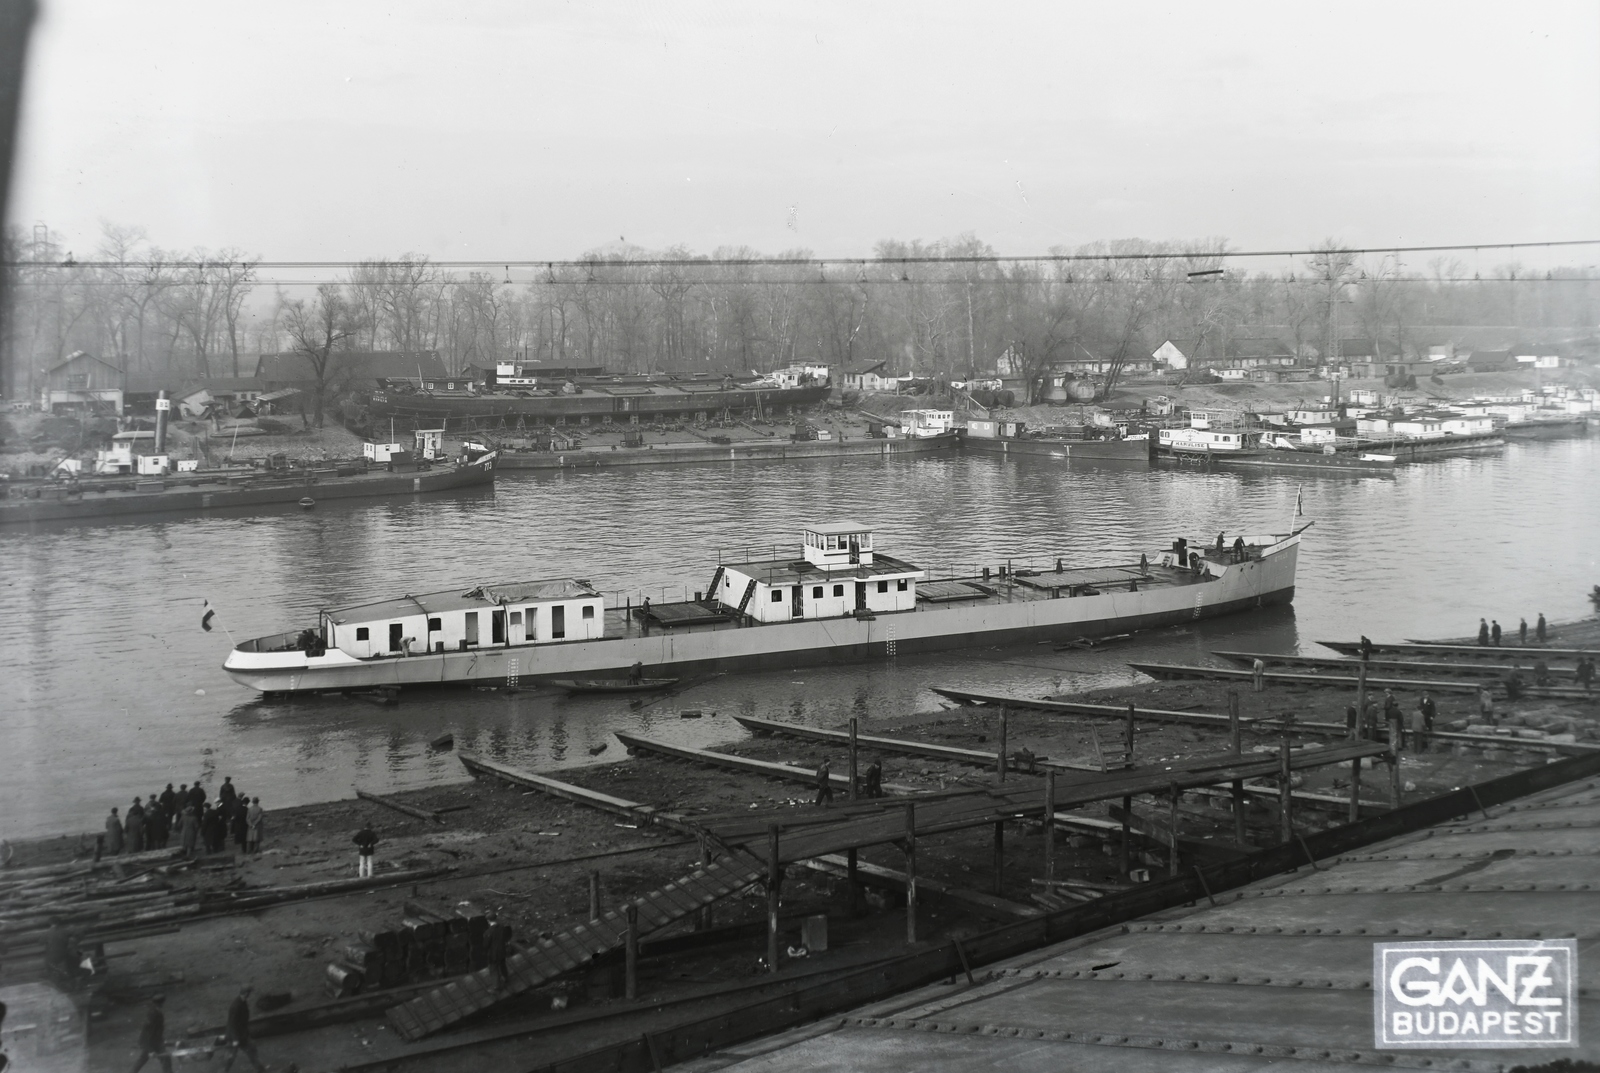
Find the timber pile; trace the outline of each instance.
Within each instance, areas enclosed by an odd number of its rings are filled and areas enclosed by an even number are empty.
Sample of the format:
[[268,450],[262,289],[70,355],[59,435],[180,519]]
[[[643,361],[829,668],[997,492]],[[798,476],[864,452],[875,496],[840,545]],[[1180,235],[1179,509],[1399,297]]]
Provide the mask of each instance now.
[[[201,861],[179,859],[179,850],[161,850],[92,862],[75,862],[11,870],[0,874],[0,951],[15,953],[18,948],[42,942],[46,932],[54,926],[94,932],[142,927],[198,914],[202,895],[192,884],[180,885],[173,879],[202,865]],[[209,867],[232,867],[232,856],[205,863]]]
[[484,909],[470,903],[461,903],[448,912],[437,911],[412,900],[404,903],[405,915],[397,926],[366,932],[340,949],[340,957],[326,966],[327,987],[334,997],[347,997],[368,991],[457,976],[486,968],[489,921]]

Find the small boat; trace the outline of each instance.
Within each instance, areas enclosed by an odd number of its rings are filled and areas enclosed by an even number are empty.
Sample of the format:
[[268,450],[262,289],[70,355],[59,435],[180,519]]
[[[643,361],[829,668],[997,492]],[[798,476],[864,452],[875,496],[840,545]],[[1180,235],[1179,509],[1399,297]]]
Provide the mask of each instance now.
[[310,497],[303,497],[298,501],[298,505],[304,509],[311,509],[316,505],[315,500]]
[[665,689],[677,684],[680,678],[642,678],[640,679],[622,679],[552,680],[549,684],[566,689],[570,694],[649,692]]

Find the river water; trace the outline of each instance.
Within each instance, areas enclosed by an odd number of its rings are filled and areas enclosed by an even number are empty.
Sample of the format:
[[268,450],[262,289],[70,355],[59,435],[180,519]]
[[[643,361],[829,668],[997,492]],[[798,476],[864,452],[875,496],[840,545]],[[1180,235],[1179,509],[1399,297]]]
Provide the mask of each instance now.
[[[1062,462],[972,456],[624,469],[502,477],[495,490],[391,503],[347,503],[274,513],[152,518],[116,524],[0,531],[0,754],[0,837],[98,829],[109,807],[197,777],[213,788],[225,774],[268,808],[461,779],[459,761],[426,745],[447,730],[460,746],[539,769],[621,759],[611,728],[707,746],[741,736],[730,712],[831,724],[856,714],[869,722],[935,706],[930,684],[1041,693],[1133,680],[1124,660],[1202,661],[1213,647],[1319,652],[1314,641],[1368,635],[1380,640],[1467,635],[1485,615],[1514,631],[1519,616],[1564,621],[1592,613],[1584,594],[1600,576],[1600,437],[1513,444],[1497,455],[1404,466],[1393,477],[1255,475],[1137,468],[1073,468]],[[582,576],[607,591],[675,598],[709,583],[720,548],[796,543],[802,523],[847,517],[872,525],[881,550],[937,570],[945,563],[1127,562],[1183,536],[1209,541],[1219,532],[1281,530],[1302,488],[1306,533],[1294,605],[1151,634],[1103,653],[1055,653],[1048,644],[904,657],[892,662],[722,676],[669,699],[633,708],[626,699],[458,689],[406,695],[395,709],[337,697],[263,701],[221,673],[230,635],[241,639],[311,623],[319,607],[495,580]],[[200,630],[203,599],[218,611],[213,633]],[[682,720],[681,709],[702,709],[705,719]]]

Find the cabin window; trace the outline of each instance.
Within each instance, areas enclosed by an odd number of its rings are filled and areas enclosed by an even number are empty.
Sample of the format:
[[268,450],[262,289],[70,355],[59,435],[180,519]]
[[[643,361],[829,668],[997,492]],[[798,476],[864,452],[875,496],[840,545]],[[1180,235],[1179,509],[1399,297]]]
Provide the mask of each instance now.
[[512,611],[510,614],[510,624],[513,626],[522,626],[522,611]]
[[356,641],[367,641],[370,637],[369,627],[357,627],[355,633]]
[[838,547],[838,537],[835,535],[829,535],[827,538],[827,550],[836,550]]
[[844,594],[844,586],[841,584],[835,584],[833,587],[833,596],[838,597],[842,597]]
[[565,605],[556,605],[551,607],[551,620],[552,626],[551,635],[553,639],[563,639],[565,635]]
[[471,645],[479,643],[479,633],[478,612],[467,612],[464,616],[464,644]]
[[585,620],[593,620],[595,616],[595,609],[594,605],[584,605],[582,609],[582,618]]
[[908,579],[899,579],[897,582],[897,590],[903,592],[908,590]]
[[774,588],[771,593],[771,602],[780,603],[783,601],[784,595],[782,588]]
[[824,590],[822,586],[814,586],[813,588],[812,595],[814,599],[818,599],[822,598],[824,594]]
[[429,632],[437,632],[442,630],[442,619],[435,617],[427,619],[427,628]]
[[888,590],[888,581],[879,581],[877,584],[877,591],[881,593],[886,593]]
[[491,612],[491,639],[493,644],[504,644],[506,640],[506,612],[502,609]]

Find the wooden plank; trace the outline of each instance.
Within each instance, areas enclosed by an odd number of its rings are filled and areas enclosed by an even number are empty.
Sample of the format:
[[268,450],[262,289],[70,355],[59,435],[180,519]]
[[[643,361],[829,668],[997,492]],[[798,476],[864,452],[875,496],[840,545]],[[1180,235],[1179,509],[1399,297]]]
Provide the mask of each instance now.
[[[1240,669],[1145,663],[1130,663],[1126,665],[1155,678],[1190,678],[1235,681],[1250,681],[1253,677],[1253,671]],[[1406,691],[1425,691],[1475,694],[1479,687],[1477,683],[1454,681],[1435,681],[1411,679],[1380,679],[1368,677],[1367,688],[1385,688]],[[1263,674],[1264,680],[1283,684],[1321,686],[1356,689],[1358,680],[1355,675],[1318,675],[1268,671]]]
[[356,789],[356,794],[358,798],[376,803],[414,818],[437,823],[443,823],[443,818],[439,813],[420,809],[407,805],[383,796],[362,790]]
[[[1065,700],[1059,697],[1035,698],[1003,694],[992,694],[941,687],[932,687],[932,691],[949,699],[964,703],[1011,707],[1053,713],[1120,718],[1127,714],[1127,705],[1108,705]],[[1140,719],[1217,727],[1227,729],[1230,725],[1228,715],[1222,714],[1135,707],[1135,716]],[[1334,728],[1333,724],[1297,722],[1296,726],[1303,729]],[[1252,723],[1275,724],[1277,720],[1246,717],[1240,721],[1247,725]],[[1337,729],[1341,735],[1345,730],[1341,724]]]
[[[1497,683],[1510,668],[1479,663],[1460,663],[1394,659],[1374,659],[1366,661],[1370,673],[1374,670],[1420,674],[1425,673],[1475,677]],[[1258,658],[1267,666],[1279,665],[1354,671],[1360,666],[1359,661],[1353,659],[1213,650],[1213,655],[1236,663],[1251,664]],[[1548,668],[1552,677],[1574,679],[1577,671],[1570,668]],[[1540,659],[1539,650],[1523,650],[1530,653],[1525,662]],[[1532,677],[1532,665],[1519,667],[1523,674]]]
[[[773,778],[815,786],[817,772],[796,766],[758,760],[668,743],[615,731],[615,736],[629,748],[745,772],[765,775]],[[916,787],[884,783],[883,790],[900,794],[912,794],[922,792]],[[837,789],[848,790],[848,776],[830,772],[830,783]]]
[[[1433,655],[1508,661],[1535,658],[1577,659],[1583,656],[1600,656],[1600,649],[1581,649],[1515,645],[1487,646],[1430,642],[1406,642],[1408,643],[1372,644],[1370,650],[1375,653]],[[1336,651],[1352,655],[1360,654],[1361,642],[1320,641],[1316,643]]]
[[[876,749],[880,751],[951,761],[992,769],[996,763],[996,752],[955,747],[904,739],[857,734],[858,747]],[[843,747],[848,745],[850,735],[846,732],[807,727],[792,723],[736,715],[735,720],[753,732],[778,734],[803,740],[823,742]],[[1074,763],[1038,757],[1034,760],[1035,767],[1059,770],[1099,770],[1086,763]]]
[[700,833],[700,827],[681,814],[661,810],[489,760],[469,751],[457,751],[458,758],[473,774],[488,774],[514,784],[520,785],[621,816],[667,827],[692,836]]

